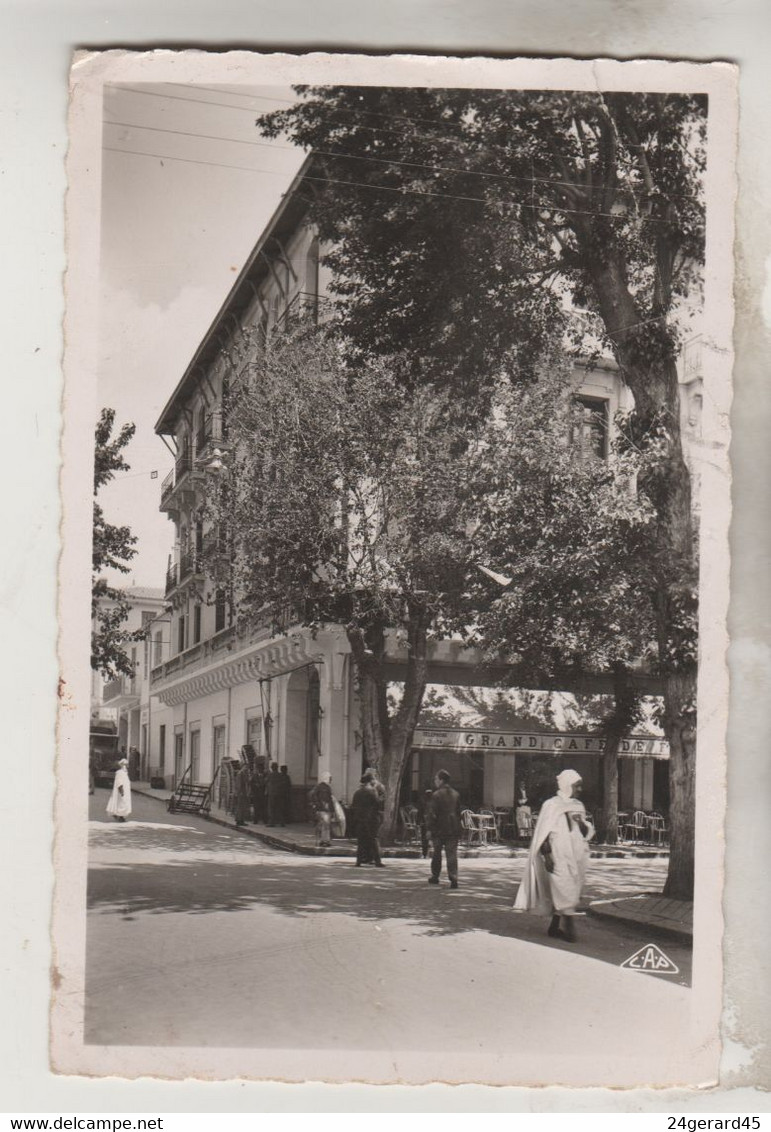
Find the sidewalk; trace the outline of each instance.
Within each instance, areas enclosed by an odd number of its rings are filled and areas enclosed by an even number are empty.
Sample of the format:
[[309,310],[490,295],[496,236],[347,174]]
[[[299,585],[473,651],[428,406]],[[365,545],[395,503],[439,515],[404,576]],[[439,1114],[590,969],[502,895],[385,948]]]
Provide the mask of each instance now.
[[589,915],[634,925],[645,925],[654,931],[668,934],[688,943],[692,943],[693,935],[693,902],[675,900],[652,894],[642,894],[637,896],[595,901],[588,906]]
[[[353,858],[356,852],[352,841],[338,839],[330,848],[322,848],[316,845],[315,827],[309,823],[294,823],[286,827],[271,827],[251,824],[236,827],[233,816],[218,809],[212,809],[208,820],[258,839],[272,847],[304,855]],[[460,858],[525,858],[528,853],[528,847],[509,843],[493,843],[485,845],[459,846]],[[669,850],[642,846],[614,846],[599,845],[591,847],[590,858],[660,858],[669,856]],[[147,782],[134,782],[131,789],[137,793],[166,803],[173,793],[169,790],[152,788]],[[381,849],[384,858],[420,858],[420,853],[417,847],[396,846]]]

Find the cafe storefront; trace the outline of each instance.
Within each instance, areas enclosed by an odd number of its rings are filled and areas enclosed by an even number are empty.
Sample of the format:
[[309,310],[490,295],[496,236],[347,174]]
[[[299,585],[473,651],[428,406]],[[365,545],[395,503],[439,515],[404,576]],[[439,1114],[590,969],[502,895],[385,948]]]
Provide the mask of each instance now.
[[[470,809],[512,807],[523,791],[532,806],[538,807],[555,792],[555,777],[563,769],[572,768],[582,775],[584,783],[583,797],[590,812],[600,805],[602,756],[606,742],[602,735],[568,732],[425,727],[420,725],[416,731],[409,765],[405,778],[405,800],[415,800],[430,786],[437,771],[447,769],[461,795],[462,804]],[[669,800],[668,775],[669,746],[664,739],[648,735],[632,735],[622,740],[619,749],[619,809],[667,812]]]

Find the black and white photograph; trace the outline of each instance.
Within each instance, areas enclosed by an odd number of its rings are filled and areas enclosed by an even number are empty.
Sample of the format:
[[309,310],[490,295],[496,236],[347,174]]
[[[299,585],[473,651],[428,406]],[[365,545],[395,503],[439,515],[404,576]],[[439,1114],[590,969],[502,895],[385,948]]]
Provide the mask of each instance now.
[[667,1086],[714,1083],[720,1054],[723,836],[727,678],[735,69],[722,64],[86,52],[73,64],[69,168],[60,695],[52,1059],[58,1072],[98,1075],[514,1085]]

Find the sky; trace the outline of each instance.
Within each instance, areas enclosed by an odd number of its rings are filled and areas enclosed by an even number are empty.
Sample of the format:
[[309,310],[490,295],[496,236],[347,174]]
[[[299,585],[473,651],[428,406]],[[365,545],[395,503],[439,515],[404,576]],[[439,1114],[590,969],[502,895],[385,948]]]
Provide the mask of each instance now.
[[99,286],[99,406],[115,408],[117,426],[131,420],[137,429],[125,455],[131,468],[101,490],[99,499],[109,522],[128,525],[138,538],[137,553],[122,584],[162,587],[173,540],[173,524],[158,509],[161,481],[172,465],[172,456],[154,432],[154,424],[299,165],[304,153],[285,140],[268,141],[255,126],[256,116],[294,101],[290,87],[200,86],[164,83],[106,87],[104,106],[100,275]]

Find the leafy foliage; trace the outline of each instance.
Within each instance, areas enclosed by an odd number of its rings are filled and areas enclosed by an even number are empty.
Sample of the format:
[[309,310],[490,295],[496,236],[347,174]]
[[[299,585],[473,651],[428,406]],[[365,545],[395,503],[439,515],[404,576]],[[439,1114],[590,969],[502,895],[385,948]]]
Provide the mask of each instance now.
[[[92,575],[92,621],[91,666],[109,680],[121,674],[132,676],[134,670],[124,646],[130,642],[144,639],[143,630],[128,632],[124,626],[131,609],[121,590],[111,585],[103,575],[104,570],[115,570],[125,574],[129,572],[128,564],[136,553],[136,538],[127,526],[115,526],[106,521],[101,507],[95,500],[93,506]],[[134,424],[125,424],[114,437],[115,411],[104,407],[95,430],[94,495],[119,472],[130,470],[122,454],[135,432]]]

